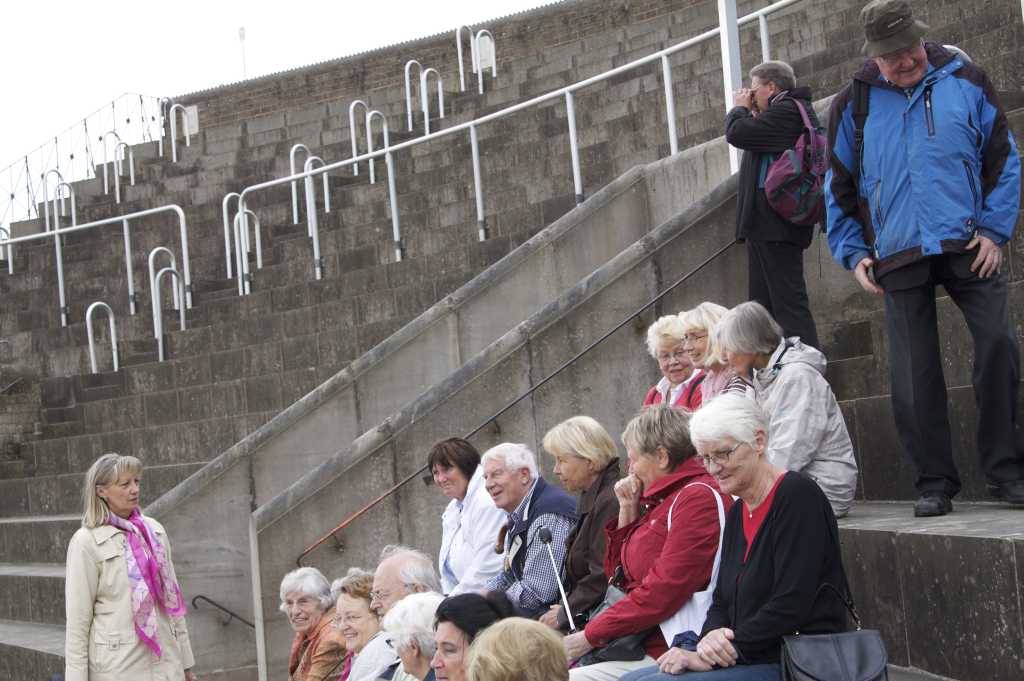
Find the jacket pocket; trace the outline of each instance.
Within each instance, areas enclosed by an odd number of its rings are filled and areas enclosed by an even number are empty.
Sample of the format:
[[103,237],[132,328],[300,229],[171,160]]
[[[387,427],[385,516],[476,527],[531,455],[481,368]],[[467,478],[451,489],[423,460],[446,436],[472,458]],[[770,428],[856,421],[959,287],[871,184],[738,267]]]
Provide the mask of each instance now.
[[973,201],[972,209],[976,213],[979,203],[979,196],[973,171],[968,161],[966,160],[962,160],[964,170],[968,183]]
[[879,245],[884,227],[884,221],[881,207],[882,187],[882,183],[880,180],[872,190],[869,204],[871,213],[872,221],[874,224],[874,242],[873,246],[876,258],[881,257]]
[[935,137],[935,126],[933,112],[932,95],[932,86],[928,85],[924,90],[925,115],[928,133],[929,137]]

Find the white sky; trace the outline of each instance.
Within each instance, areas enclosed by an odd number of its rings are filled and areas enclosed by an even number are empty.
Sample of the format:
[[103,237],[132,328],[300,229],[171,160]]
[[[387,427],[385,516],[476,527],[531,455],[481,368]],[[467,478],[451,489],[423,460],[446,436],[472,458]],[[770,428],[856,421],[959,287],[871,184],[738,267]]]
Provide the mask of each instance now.
[[294,0],[272,3],[261,0],[172,0],[166,2],[111,0],[92,2],[61,0],[6,3],[0,29],[3,104],[0,108],[0,169],[125,92],[157,96],[173,96],[242,79],[242,60],[238,29],[244,25],[247,74],[249,78],[451,30],[461,24],[472,25],[547,3],[542,0],[435,1],[421,0],[354,1]]

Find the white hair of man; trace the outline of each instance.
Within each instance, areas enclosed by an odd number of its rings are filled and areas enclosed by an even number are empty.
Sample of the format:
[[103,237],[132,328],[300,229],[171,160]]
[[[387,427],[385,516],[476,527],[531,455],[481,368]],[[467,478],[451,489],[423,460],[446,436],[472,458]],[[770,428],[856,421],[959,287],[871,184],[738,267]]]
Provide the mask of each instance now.
[[535,480],[539,477],[539,473],[535,455],[525,444],[517,443],[501,443],[487,450],[481,457],[481,465],[485,465],[488,461],[501,460],[507,470],[518,470],[524,468],[528,470],[531,480]]
[[666,315],[661,317],[648,327],[646,335],[646,343],[649,354],[654,358],[658,359],[659,346],[662,342],[667,340],[680,345],[686,328],[678,315]]
[[707,448],[725,439],[731,439],[739,443],[755,444],[757,432],[764,432],[766,445],[769,425],[767,416],[761,407],[752,399],[742,394],[724,393],[715,397],[695,412],[690,420],[690,436],[698,451],[704,452]]
[[282,612],[287,612],[284,602],[289,594],[298,593],[318,601],[321,609],[325,611],[332,607],[335,601],[331,591],[331,584],[320,571],[312,567],[302,567],[287,573],[281,581],[280,590],[281,605],[279,607]]
[[428,591],[441,592],[442,589],[439,576],[431,558],[421,551],[407,546],[394,544],[385,546],[382,550],[380,556],[380,562],[397,556],[401,556],[399,571],[399,576],[403,584],[412,591]]
[[436,592],[425,592],[408,595],[399,600],[383,618],[381,625],[391,640],[393,648],[397,651],[403,648],[408,648],[411,643],[415,643],[421,655],[429,659],[434,655],[436,649],[434,635],[434,622],[438,606],[444,600],[444,596]]
[[330,588],[332,596],[336,602],[339,595],[344,588],[360,578],[368,577],[372,579],[373,573],[362,568],[356,567],[350,567],[347,571],[346,575],[333,581]]
[[781,327],[767,310],[759,302],[749,301],[740,304],[731,309],[721,318],[716,326],[719,346],[723,352],[755,353],[771,355],[783,339],[784,333]]

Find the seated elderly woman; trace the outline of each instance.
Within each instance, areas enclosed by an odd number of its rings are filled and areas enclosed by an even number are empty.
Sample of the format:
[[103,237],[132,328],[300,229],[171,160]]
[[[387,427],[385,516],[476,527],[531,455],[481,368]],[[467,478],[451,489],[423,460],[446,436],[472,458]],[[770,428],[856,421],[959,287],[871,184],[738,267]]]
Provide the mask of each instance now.
[[486,594],[468,593],[448,597],[438,606],[435,619],[435,640],[436,650],[431,664],[437,681],[466,681],[466,658],[470,645],[479,632],[501,619],[519,615],[504,593],[492,591]]
[[622,676],[622,681],[661,681],[692,672],[703,681],[780,681],[779,661],[782,637],[797,631],[805,633],[833,633],[845,630],[845,608],[837,595],[821,586],[827,583],[841,589],[845,583],[837,524],[829,502],[816,483],[801,473],[784,470],[772,464],[767,455],[769,445],[768,418],[754,400],[740,395],[722,395],[701,407],[691,420],[691,433],[703,463],[725,493],[739,496],[727,519],[717,588],[699,637],[692,631],[680,632],[675,646],[658,660],[658,665]]
[[716,330],[720,346],[730,366],[753,384],[756,401],[768,415],[770,443],[766,451],[769,461],[779,468],[801,472],[817,482],[829,500],[837,518],[847,514],[855,493],[858,471],[851,440],[835,396],[825,378],[826,359],[820,351],[801,342],[799,338],[784,338],[781,328],[764,307],[756,302],[747,302],[734,307],[720,320]]
[[646,342],[648,351],[657,361],[662,377],[657,384],[651,387],[644,399],[643,406],[663,403],[686,408],[692,411],[699,407],[702,397],[700,386],[706,375],[700,368],[695,368],[689,354],[683,347],[683,337],[686,332],[679,315],[666,315],[654,322],[647,330]]
[[442,538],[438,564],[443,590],[450,595],[481,590],[488,580],[502,571],[502,557],[493,551],[494,540],[505,521],[505,513],[496,507],[485,487],[479,453],[472,444],[461,438],[449,438],[435,444],[428,455],[428,467],[436,484],[445,496],[451,499],[442,516]]
[[468,670],[468,681],[565,681],[569,676],[558,634],[538,622],[519,617],[512,617],[496,623],[484,630],[470,648]]
[[435,676],[430,664],[435,652],[434,631],[434,622],[437,606],[445,599],[441,594],[429,592],[411,594],[398,601],[383,618],[382,625],[391,646],[397,652],[400,662],[392,665],[380,677],[396,681],[416,679],[420,681],[434,681]]
[[[596,420],[587,416],[575,416],[553,427],[543,438],[543,448],[555,458],[554,473],[568,492],[580,494],[577,503],[577,521],[567,540],[568,547],[563,570],[569,605],[575,626],[583,627],[589,612],[603,601],[607,583],[603,567],[606,543],[605,526],[618,514],[618,502],[613,488],[620,477],[618,451],[610,435]],[[540,621],[556,629],[568,631],[570,626],[567,614],[559,602],[541,616]]]
[[373,681],[389,666],[395,662],[395,655],[381,630],[379,618],[370,608],[373,572],[351,567],[345,577],[334,581],[331,591],[335,598],[335,626],[345,640],[348,654],[337,681]]
[[733,504],[731,498],[723,494],[697,458],[689,433],[690,413],[682,409],[657,404],[644,410],[628,424],[621,437],[629,456],[630,474],[616,484],[615,491],[619,501],[619,515],[608,524],[605,572],[619,593],[610,590],[606,602],[618,600],[591,619],[583,630],[563,639],[567,659],[583,658],[580,666],[570,671],[573,681],[586,680],[614,681],[624,672],[650,665],[666,650],[675,632],[664,634],[678,618],[698,619],[702,622],[714,586],[712,578],[727,509]]
[[340,633],[331,625],[335,616],[334,603],[329,583],[320,571],[311,567],[302,567],[286,574],[280,585],[281,611],[286,614],[295,633],[289,660],[289,681],[322,681],[338,677],[346,654],[346,644]]
[[707,402],[717,395],[724,392],[733,392],[746,393],[750,385],[726,364],[718,344],[715,328],[719,320],[728,310],[723,306],[709,302],[703,302],[693,309],[684,311],[679,314],[684,329],[683,348],[688,352],[695,367],[703,368],[706,372],[706,376],[701,384],[702,404]]

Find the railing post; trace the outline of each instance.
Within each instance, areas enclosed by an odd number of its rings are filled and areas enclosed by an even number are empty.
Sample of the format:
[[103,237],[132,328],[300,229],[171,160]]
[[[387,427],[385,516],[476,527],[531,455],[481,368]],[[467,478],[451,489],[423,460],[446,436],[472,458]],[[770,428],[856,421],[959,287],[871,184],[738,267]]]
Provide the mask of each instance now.
[[[315,202],[315,195],[314,182],[312,176],[308,175],[304,178],[306,202],[307,218],[307,232],[312,244],[314,265],[314,275],[316,280],[321,280],[323,275],[323,262],[320,251],[318,219]],[[329,190],[326,171],[323,175],[323,184],[326,212],[330,211]],[[306,159],[304,167],[305,172],[312,170],[313,164],[317,162],[325,164],[322,158],[314,155]]]
[[44,210],[44,223],[46,232],[51,230],[50,217],[50,201],[48,191],[48,177],[52,174],[57,176],[56,193],[53,200],[53,205],[54,217],[56,225],[55,229],[59,229],[59,218],[57,212],[57,195],[59,192],[60,185],[64,183],[63,177],[58,170],[52,169],[42,175],[42,187]]
[[567,119],[568,123],[571,159],[576,205],[583,203],[584,197],[581,173],[574,103],[574,98],[571,90],[565,93]]
[[[59,196],[62,188],[66,188],[69,194],[71,210],[71,226],[77,226],[76,201],[74,187],[70,184],[62,181],[57,185],[56,191]],[[64,197],[60,196],[62,214],[64,214]],[[56,203],[56,195],[54,200]]]
[[481,167],[478,138],[477,129],[473,124],[470,128],[470,135],[475,196],[479,241],[485,241],[488,237],[488,232],[484,210],[482,181],[481,178]]
[[388,177],[388,188],[393,230],[393,243],[396,262],[402,261],[404,257],[404,246],[401,239],[400,222],[397,200],[396,183],[394,164],[391,152],[388,150],[385,154],[385,160]]
[[[293,146],[289,152],[290,164],[290,174],[295,176],[296,172],[295,160],[297,152],[301,151],[305,151],[308,160],[311,155],[311,151],[306,145],[299,143]],[[293,224],[297,225],[299,220],[298,211],[297,180],[292,180],[291,185]]]
[[175,211],[179,219],[179,231],[181,244],[183,281],[185,308],[189,309],[193,308],[192,297],[189,249],[187,231],[187,224],[186,217],[183,210],[175,204],[170,204],[168,207]]
[[[742,84],[739,48],[739,39],[736,6],[736,0],[717,0],[718,5],[725,105],[727,112],[731,107],[733,94]],[[731,170],[734,174],[739,168],[739,151],[734,147],[730,145],[729,149]]]
[[679,150],[677,129],[676,124],[676,113],[674,97],[674,93],[671,70],[671,66],[667,55],[662,55],[661,59],[664,90],[666,106],[666,116],[669,134],[670,150],[671,155],[677,154]]
[[[9,243],[6,247],[6,255],[8,274],[13,274],[13,254],[12,247]],[[2,235],[0,242],[10,240],[10,234],[7,229],[0,227],[0,235]],[[2,250],[3,246],[0,246],[0,250]]]
[[158,112],[159,122],[158,151],[159,157],[164,158],[164,143],[163,145],[164,132],[166,124],[166,107],[172,103],[169,97],[161,97],[158,102],[159,114]]
[[[177,271],[176,259],[172,251],[166,247],[158,246],[151,251],[148,257],[148,265],[149,283],[151,294],[151,308],[153,317],[154,333],[156,335],[159,329],[156,320],[160,313],[156,303],[156,297],[152,294],[156,287],[156,274],[157,270],[155,264],[156,257],[163,252],[168,256],[171,268]],[[172,291],[173,304],[175,310],[181,310],[181,302],[177,286]]]
[[122,222],[122,227],[124,247],[129,306],[130,315],[134,316],[136,313],[136,297],[134,289],[133,272],[131,257],[131,244],[129,224],[129,220],[125,219]]
[[229,213],[229,203],[232,198],[240,198],[240,195],[236,192],[227,193],[222,201],[222,212],[224,236],[226,275],[228,279],[232,278],[231,231]]
[[483,51],[481,46],[481,42],[485,37],[490,41],[491,61],[490,63],[492,80],[496,78],[496,66],[497,62],[496,53],[496,43],[493,36],[490,31],[485,28],[477,32],[476,36],[471,36],[472,43],[474,48],[474,68],[477,74],[478,80],[478,93],[482,95],[484,92],[484,73],[485,65],[483,61]]
[[[349,109],[349,118],[352,158],[358,156],[356,128],[356,123],[355,110],[358,105],[362,105],[367,116],[369,112],[368,106],[365,101],[357,99],[350,104]],[[358,163],[353,163],[353,175],[358,176],[359,172]]]
[[[388,149],[390,145],[389,139],[388,122],[384,114],[376,110],[366,112],[365,125],[367,154],[373,153],[372,127],[372,123],[375,118],[381,119],[384,141],[384,149]],[[375,162],[373,156],[368,160],[369,168],[369,176],[371,185],[375,183]]]
[[437,95],[439,110],[439,118],[443,119],[445,115],[444,110],[443,80],[439,72],[433,68],[421,69],[420,76],[420,84],[421,106],[424,120],[425,134],[430,134],[429,93],[429,78],[430,74],[436,75]]
[[[421,84],[423,70],[422,64],[417,59],[412,59],[406,62],[404,69],[404,78],[407,120],[407,128],[410,132],[414,129],[412,106],[411,81],[410,83],[411,67],[415,64],[419,69]],[[422,83],[420,89],[420,99],[424,99]]]
[[[155,313],[154,319],[155,325],[155,332],[158,345],[158,361],[163,362],[165,358],[162,318],[162,306],[160,298],[160,286],[163,276],[169,274],[173,275],[175,286],[181,289],[180,296],[185,293],[181,277],[178,271],[172,267],[165,267],[157,273],[152,294]],[[179,308],[180,330],[186,330],[185,306]]]
[[472,72],[476,73],[476,43],[473,32],[469,27],[463,26],[459,26],[455,32],[458,65],[460,85],[460,91],[465,92],[466,88],[464,66],[463,61],[462,30],[466,31],[470,39],[471,61],[471,68]]
[[[767,16],[763,13],[758,15],[760,40],[762,55],[762,63],[771,60],[771,53],[770,36],[768,26]],[[1022,0],[1022,6],[1024,6],[1024,0]]]
[[95,343],[93,329],[93,314],[97,308],[107,311],[112,349],[113,363],[113,369],[115,372],[119,370],[119,362],[117,344],[117,337],[114,313],[111,307],[103,301],[96,301],[87,308],[86,315],[86,322],[91,368],[91,372],[94,374],[98,373],[98,369],[95,352]]
[[172,153],[172,162],[177,162],[176,141],[176,122],[175,111],[181,111],[183,125],[186,141],[186,146],[190,146],[190,128],[187,113],[185,107],[180,104],[176,103],[171,105],[169,112],[170,120],[171,147]]
[[245,249],[245,242],[241,232],[244,228],[243,220],[244,212],[239,202],[239,211],[234,215],[233,224],[236,266],[238,283],[238,291],[240,296],[246,295],[251,292],[247,253]]
[[62,241],[61,234],[56,230],[54,230],[54,244],[57,274],[58,276],[58,289],[61,323],[64,328],[68,325],[68,308],[66,300],[64,275],[62,259]]

